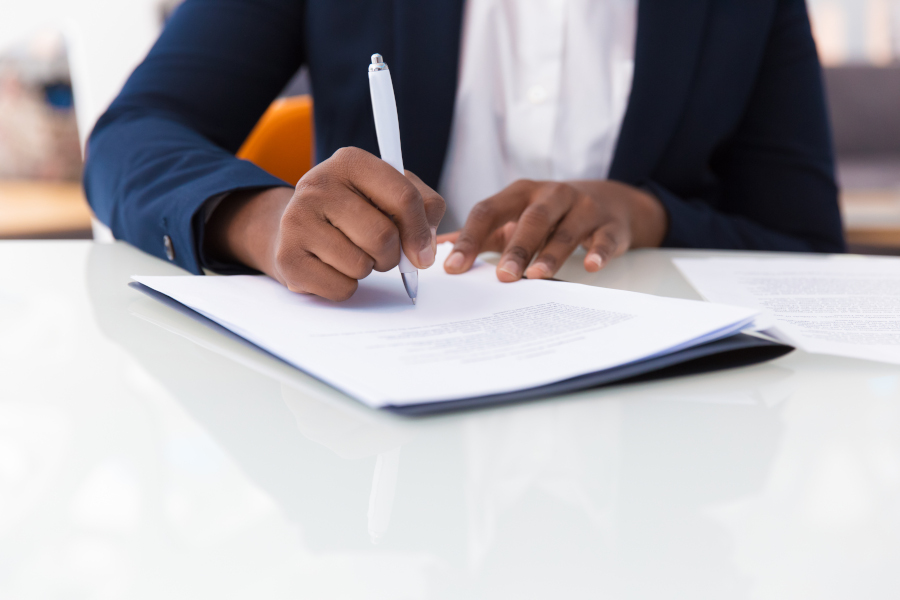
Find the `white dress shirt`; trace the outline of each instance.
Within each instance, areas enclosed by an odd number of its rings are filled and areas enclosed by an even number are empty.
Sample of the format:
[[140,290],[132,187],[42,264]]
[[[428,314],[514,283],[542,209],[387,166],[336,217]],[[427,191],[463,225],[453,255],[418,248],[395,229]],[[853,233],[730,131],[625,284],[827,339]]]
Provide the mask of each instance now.
[[447,202],[447,212],[440,231],[452,231],[461,228],[472,206],[521,178],[541,180],[606,179],[626,109],[633,79],[638,0],[467,0],[463,23],[459,80],[448,152],[438,190]]

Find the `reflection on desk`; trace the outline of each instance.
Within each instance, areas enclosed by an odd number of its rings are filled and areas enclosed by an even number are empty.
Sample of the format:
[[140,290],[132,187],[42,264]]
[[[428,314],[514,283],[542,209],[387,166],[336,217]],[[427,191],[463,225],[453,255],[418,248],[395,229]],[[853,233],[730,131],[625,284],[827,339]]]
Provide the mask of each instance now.
[[[900,378],[890,366],[797,354],[766,365],[688,378],[597,390],[515,406],[412,420],[373,411],[257,350],[218,334],[125,287],[134,272],[176,274],[177,269],[122,245],[72,244],[0,245],[0,265],[21,262],[59,274],[52,284],[33,281],[24,268],[10,270],[0,291],[0,324],[11,327],[16,353],[6,344],[3,359],[15,369],[0,381],[0,475],[5,483],[3,556],[13,561],[0,595],[15,597],[21,589],[127,597],[172,595],[369,598],[803,598],[889,598],[898,582],[893,568],[900,554]],[[677,295],[685,286],[664,251],[633,253],[588,283],[658,288]]]

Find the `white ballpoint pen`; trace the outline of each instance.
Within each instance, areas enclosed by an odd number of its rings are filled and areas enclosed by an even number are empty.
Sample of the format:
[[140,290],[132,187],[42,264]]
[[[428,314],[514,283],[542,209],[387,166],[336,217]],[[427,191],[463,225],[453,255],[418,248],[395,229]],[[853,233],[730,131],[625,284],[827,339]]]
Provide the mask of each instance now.
[[[381,55],[373,53],[369,70],[369,79],[375,126],[380,153],[382,159],[404,175],[404,171],[401,148],[398,115],[390,72]],[[401,249],[399,268],[406,290],[414,305],[416,303],[418,283],[418,271]]]

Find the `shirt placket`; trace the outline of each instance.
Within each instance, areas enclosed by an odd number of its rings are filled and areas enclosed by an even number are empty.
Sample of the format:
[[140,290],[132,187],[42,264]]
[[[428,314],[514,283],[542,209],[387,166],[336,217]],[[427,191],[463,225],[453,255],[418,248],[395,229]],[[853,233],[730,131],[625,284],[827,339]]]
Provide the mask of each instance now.
[[552,179],[552,149],[560,99],[560,89],[565,48],[565,24],[568,0],[528,0],[532,7],[518,12],[518,33],[514,60],[516,71],[514,91],[510,96],[507,111],[507,145],[514,178],[525,177],[545,179]]

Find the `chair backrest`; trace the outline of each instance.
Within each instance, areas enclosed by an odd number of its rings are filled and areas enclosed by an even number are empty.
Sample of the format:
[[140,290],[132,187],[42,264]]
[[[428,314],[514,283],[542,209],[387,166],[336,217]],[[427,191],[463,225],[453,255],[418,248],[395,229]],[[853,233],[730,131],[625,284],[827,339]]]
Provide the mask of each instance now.
[[250,161],[271,174],[293,185],[313,166],[313,104],[311,96],[305,95],[276,100],[262,116],[238,152],[237,157]]
[[[58,15],[65,24],[64,28],[75,104],[75,111],[82,151],[84,151],[86,141],[97,120],[120,90],[128,76],[150,48],[159,33],[160,25],[157,10],[157,0],[82,0],[78,2],[59,3],[62,13]],[[115,241],[111,230],[92,215],[91,221],[94,240],[103,244]]]

